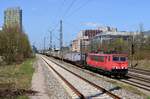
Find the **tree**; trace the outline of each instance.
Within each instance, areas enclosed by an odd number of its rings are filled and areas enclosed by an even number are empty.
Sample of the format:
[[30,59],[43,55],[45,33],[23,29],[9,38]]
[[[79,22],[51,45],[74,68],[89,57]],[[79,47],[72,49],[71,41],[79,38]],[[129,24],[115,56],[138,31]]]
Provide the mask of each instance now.
[[118,53],[125,53],[129,52],[128,42],[124,40],[122,39],[124,38],[117,38],[109,42],[108,41],[103,43],[103,47],[104,45],[106,50],[107,49],[108,52],[110,52],[114,51]]
[[11,64],[13,62],[19,62],[23,61],[24,58],[26,58],[30,57],[32,52],[31,48],[30,43],[26,34],[23,32],[17,27],[12,27],[14,28],[4,28],[2,32],[0,34],[0,55],[3,56],[4,61],[9,64]]

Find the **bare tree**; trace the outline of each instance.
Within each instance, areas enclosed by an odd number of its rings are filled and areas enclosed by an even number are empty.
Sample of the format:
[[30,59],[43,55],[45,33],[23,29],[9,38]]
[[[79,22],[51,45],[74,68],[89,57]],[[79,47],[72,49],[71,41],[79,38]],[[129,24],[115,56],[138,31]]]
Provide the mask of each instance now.
[[31,48],[30,43],[26,34],[23,32],[17,27],[7,28],[5,27],[0,34],[0,55],[3,56],[4,61],[9,64],[11,64],[13,62],[19,62],[23,61],[24,58],[30,57],[32,52]]

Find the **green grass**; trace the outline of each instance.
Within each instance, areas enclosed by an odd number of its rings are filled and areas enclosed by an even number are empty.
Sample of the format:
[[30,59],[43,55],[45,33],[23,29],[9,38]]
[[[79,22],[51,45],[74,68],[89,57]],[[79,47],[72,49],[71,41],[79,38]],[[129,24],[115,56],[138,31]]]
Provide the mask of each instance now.
[[150,99],[150,96],[148,96],[147,99]]
[[29,99],[29,97],[27,96],[18,96],[17,99]]
[[[146,69],[146,70],[150,70],[150,60],[146,59],[144,60],[140,60],[139,59],[138,64],[135,68]],[[133,64],[136,64],[138,62],[135,60],[134,59]]]
[[[3,85],[1,86],[0,87],[1,88],[11,88],[30,89],[31,85],[32,76],[34,71],[34,68],[32,67],[33,63],[35,60],[36,59],[27,59],[21,64],[14,65],[0,66],[0,85]],[[28,99],[28,97],[26,96],[20,96],[16,99]],[[3,84],[10,84],[10,86],[6,86],[8,85],[4,86]]]

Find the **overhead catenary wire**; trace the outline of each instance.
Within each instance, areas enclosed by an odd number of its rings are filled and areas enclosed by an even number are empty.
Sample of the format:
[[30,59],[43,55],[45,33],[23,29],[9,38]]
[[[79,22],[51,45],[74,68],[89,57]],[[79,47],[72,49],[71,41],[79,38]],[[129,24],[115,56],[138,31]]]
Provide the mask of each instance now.
[[[60,7],[59,5],[58,11],[56,12],[58,12],[55,17],[56,18],[58,16],[60,17],[62,15],[58,15],[60,12],[61,12],[66,1],[67,0],[63,0],[62,4],[61,5]],[[59,24],[59,20],[54,27],[49,29],[48,28],[48,32],[52,32],[51,33],[55,31],[57,28]],[[52,46],[52,38],[51,36],[50,42],[50,46]],[[55,38],[58,40],[59,40],[56,36]],[[54,23],[53,21],[52,25]]]
[[93,0],[88,0],[82,4],[74,10],[71,12],[70,13],[68,16],[66,16],[67,19],[77,12],[78,11],[90,3],[90,1],[91,1]]
[[65,12],[63,13],[62,18],[63,19],[69,12],[70,11],[77,0],[72,0],[72,1],[68,7],[67,8]]
[[[63,14],[67,13],[68,13],[68,12],[75,2],[77,0],[73,0],[69,6],[67,8],[65,13]],[[55,31],[59,24],[58,22],[55,27],[48,31],[52,32]],[[63,6],[64,5],[66,0],[64,0],[63,4],[62,2],[62,8]],[[60,39],[59,39],[55,37],[57,40],[62,40]],[[51,43],[49,44],[52,45]],[[49,41],[51,42],[53,41]],[[61,10],[61,9],[60,8],[60,10]],[[59,11],[58,10],[58,12],[59,12]],[[62,37],[61,36],[61,38],[62,38]]]
[[[66,0],[63,0],[60,5],[62,6],[59,6],[56,10],[57,14],[56,12],[56,15],[52,15],[55,17],[52,17],[56,19],[58,18],[58,22],[57,20],[58,24],[61,16],[62,16],[60,12],[62,12],[65,4]],[[57,22],[55,21],[53,22],[52,23],[52,24]],[[54,20],[55,19],[53,19],[53,20]]]
[[[78,0],[72,0],[71,3],[68,6],[64,13],[63,13],[63,15],[59,15],[61,19],[58,20],[57,24],[54,26],[54,28],[50,29],[51,32],[54,32],[55,30],[57,30],[59,24],[59,20],[63,19],[62,20],[66,20],[66,18],[67,18],[71,16],[75,13],[82,8],[85,7],[85,5],[87,5],[89,3],[90,0],[87,0],[86,2],[83,3],[79,7],[77,6],[77,8],[75,10],[72,9],[75,4],[78,5],[78,2],[77,2]],[[66,3],[67,0],[63,0],[61,7],[58,8],[59,11],[57,12],[60,13],[60,9],[62,11],[64,9],[64,6]],[[57,40],[61,40],[58,37],[54,36],[54,34],[53,34],[53,37],[55,37]],[[81,0],[80,3],[81,3]],[[70,13],[70,14],[69,13]],[[68,14],[69,14],[69,15]],[[57,17],[57,16],[56,16]]]
[[[62,19],[64,19],[68,18],[70,14],[71,15],[72,15],[79,10],[84,7],[86,7],[84,6],[88,4],[90,0],[88,0],[81,5],[76,9],[71,12],[71,14],[70,13],[67,17],[67,15],[69,12],[69,10],[70,12],[72,8],[76,1],[77,3],[77,0],[76,0],[72,0],[72,1],[68,7],[67,8],[64,14],[62,15]],[[59,24],[59,19],[56,25],[52,30],[51,28],[51,31],[55,31]],[[63,7],[66,1],[67,0],[63,0],[62,5],[60,8],[61,11],[61,7],[63,10],[62,6]],[[59,11],[58,10],[58,12],[59,12]],[[64,17],[65,18],[63,18],[63,17]]]

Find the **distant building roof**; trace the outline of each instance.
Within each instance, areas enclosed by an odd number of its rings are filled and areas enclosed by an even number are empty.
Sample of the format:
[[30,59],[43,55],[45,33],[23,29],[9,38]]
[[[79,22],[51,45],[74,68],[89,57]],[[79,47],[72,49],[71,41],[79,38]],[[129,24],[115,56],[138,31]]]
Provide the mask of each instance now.
[[2,27],[0,27],[0,32],[2,29]]
[[146,31],[144,31],[144,34],[150,36],[150,30]]
[[124,32],[120,31],[122,32],[103,32],[95,36],[108,35],[119,35],[124,36],[131,35],[135,35],[139,33],[137,32],[128,32],[122,31]]

